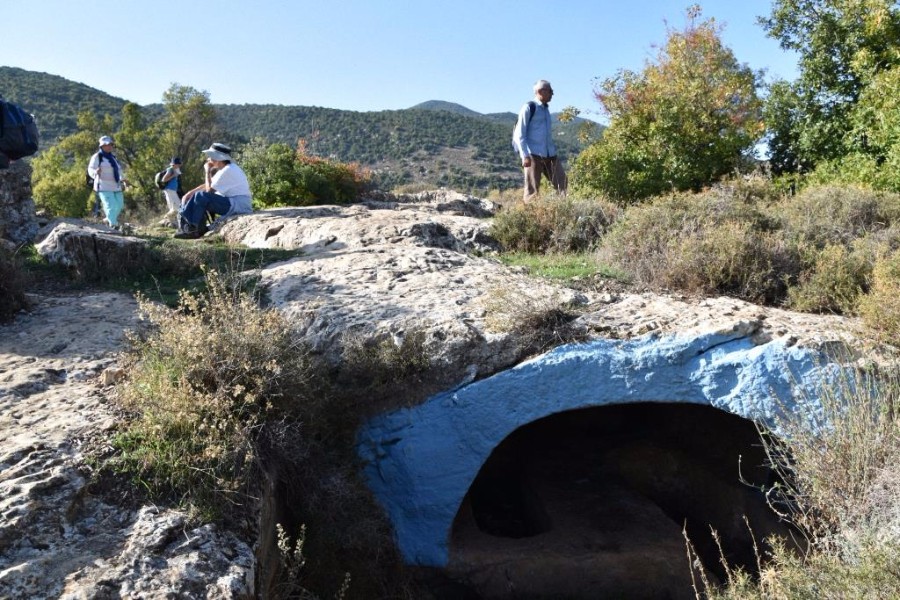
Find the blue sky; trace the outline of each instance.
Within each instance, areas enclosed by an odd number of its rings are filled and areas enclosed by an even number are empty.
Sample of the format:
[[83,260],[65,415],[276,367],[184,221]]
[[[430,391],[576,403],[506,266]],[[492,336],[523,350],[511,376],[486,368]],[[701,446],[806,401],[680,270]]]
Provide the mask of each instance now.
[[[318,106],[361,111],[405,108],[433,98],[459,103],[479,112],[516,111],[531,95],[531,84],[540,77],[550,80],[555,88],[554,110],[570,105],[579,108],[586,117],[601,120],[593,93],[596,81],[613,75],[621,68],[639,70],[666,38],[666,26],[682,28],[689,1],[661,0],[604,1],[458,0],[454,2],[365,0],[228,0],[164,2],[73,2],[69,0],[32,0],[16,4],[16,27],[4,27],[0,64],[56,74],[140,104],[156,103],[172,82],[207,91],[214,103],[263,103]],[[772,9],[770,1],[711,0],[700,3],[704,15],[726,26],[722,36],[739,61],[755,69],[767,69],[767,79],[796,77],[796,58],[780,49],[755,22]]]

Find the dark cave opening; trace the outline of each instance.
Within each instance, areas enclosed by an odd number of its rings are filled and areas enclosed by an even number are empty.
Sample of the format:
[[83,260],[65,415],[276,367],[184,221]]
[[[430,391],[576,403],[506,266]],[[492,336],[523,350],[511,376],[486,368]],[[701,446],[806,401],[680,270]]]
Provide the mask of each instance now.
[[541,501],[525,476],[517,469],[494,463],[484,472],[477,485],[473,485],[469,494],[472,510],[472,516],[480,530],[493,536],[513,538],[522,538],[534,536],[549,531],[551,525]]
[[559,413],[519,428],[499,444],[480,470],[462,504],[452,529],[448,575],[465,584],[479,597],[562,597],[694,598],[684,536],[693,544],[707,574],[715,581],[724,577],[719,548],[710,531],[715,529],[727,564],[755,572],[758,566],[754,546],[771,534],[789,538],[790,530],[768,507],[761,487],[772,482],[774,477],[753,422],[708,406],[650,402],[592,408]]

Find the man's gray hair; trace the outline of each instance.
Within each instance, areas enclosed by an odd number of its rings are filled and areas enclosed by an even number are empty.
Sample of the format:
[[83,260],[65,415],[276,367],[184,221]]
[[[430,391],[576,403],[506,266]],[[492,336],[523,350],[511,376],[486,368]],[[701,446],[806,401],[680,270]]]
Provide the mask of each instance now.
[[541,79],[537,81],[534,85],[533,89],[535,93],[536,93],[542,89],[552,87],[549,81]]

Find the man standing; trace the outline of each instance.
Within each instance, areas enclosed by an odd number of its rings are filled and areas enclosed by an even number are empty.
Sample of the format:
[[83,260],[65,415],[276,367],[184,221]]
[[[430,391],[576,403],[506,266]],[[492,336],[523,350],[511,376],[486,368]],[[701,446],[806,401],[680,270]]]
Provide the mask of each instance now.
[[542,176],[546,177],[558,193],[565,194],[567,189],[567,179],[566,174],[558,158],[556,147],[552,138],[551,123],[552,118],[548,105],[553,95],[552,85],[547,80],[538,80],[534,86],[535,99],[525,104],[519,112],[518,119],[513,135],[513,144],[520,156],[524,172],[525,183],[524,190],[524,201],[526,202],[539,193]]

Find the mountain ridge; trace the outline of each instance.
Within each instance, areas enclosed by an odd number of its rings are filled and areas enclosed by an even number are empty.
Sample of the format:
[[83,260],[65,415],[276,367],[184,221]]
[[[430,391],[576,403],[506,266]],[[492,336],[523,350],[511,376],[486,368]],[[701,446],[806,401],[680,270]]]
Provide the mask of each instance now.
[[[502,189],[521,185],[521,170],[510,142],[516,113],[481,114],[457,103],[431,99],[406,109],[375,111],[356,111],[296,105],[255,104],[212,104],[232,142],[238,145],[260,138],[269,143],[285,143],[293,146],[302,138],[308,151],[316,155],[343,161],[360,163],[373,171],[378,185],[386,189],[409,184],[450,187],[463,191]],[[77,132],[77,114],[86,110],[98,117],[109,114],[117,124],[127,100],[112,96],[85,84],[71,81],[57,75],[8,67],[0,67],[0,94],[35,114],[42,134],[42,147],[53,145],[58,138]],[[584,145],[577,137],[576,124],[558,123],[554,133],[563,158],[574,158]],[[141,110],[152,120],[163,115],[162,104],[141,105]]]

